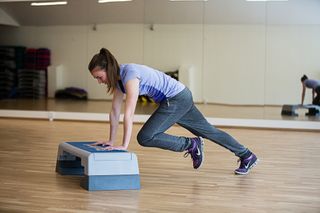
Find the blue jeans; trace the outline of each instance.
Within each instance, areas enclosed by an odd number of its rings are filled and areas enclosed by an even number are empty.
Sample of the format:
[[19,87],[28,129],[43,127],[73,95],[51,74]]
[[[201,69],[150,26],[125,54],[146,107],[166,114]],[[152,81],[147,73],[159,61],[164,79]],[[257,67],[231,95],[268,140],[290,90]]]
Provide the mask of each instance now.
[[208,139],[226,148],[239,157],[243,156],[248,150],[231,136],[228,134],[212,126],[204,117],[194,104],[191,92],[188,88],[186,88],[175,96],[164,101],[162,101],[157,109],[147,121],[137,135],[137,139],[140,145],[148,147],[156,147],[177,152],[181,152],[187,149],[191,144],[190,138],[179,136],[175,136],[167,134],[164,132],[176,123],[188,130],[195,135]]

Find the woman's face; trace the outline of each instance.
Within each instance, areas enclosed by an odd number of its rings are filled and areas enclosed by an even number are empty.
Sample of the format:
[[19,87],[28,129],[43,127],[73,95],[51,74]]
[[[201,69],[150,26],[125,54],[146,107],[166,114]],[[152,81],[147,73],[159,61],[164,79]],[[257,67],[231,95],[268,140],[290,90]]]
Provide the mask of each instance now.
[[104,83],[102,84],[107,84],[108,80],[107,76],[106,71],[105,69],[100,69],[102,68],[98,66],[94,68],[91,72],[92,76],[96,79],[97,79],[97,80],[99,84]]

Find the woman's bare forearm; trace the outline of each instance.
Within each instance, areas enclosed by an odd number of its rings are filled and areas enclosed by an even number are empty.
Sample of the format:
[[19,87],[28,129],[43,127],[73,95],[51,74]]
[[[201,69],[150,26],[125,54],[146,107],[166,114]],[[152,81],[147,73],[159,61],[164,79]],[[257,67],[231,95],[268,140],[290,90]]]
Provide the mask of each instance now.
[[119,121],[120,113],[117,113],[113,111],[111,111],[109,115],[110,115],[110,128],[109,141],[113,143],[111,144],[114,144],[116,140],[118,125],[119,125]]

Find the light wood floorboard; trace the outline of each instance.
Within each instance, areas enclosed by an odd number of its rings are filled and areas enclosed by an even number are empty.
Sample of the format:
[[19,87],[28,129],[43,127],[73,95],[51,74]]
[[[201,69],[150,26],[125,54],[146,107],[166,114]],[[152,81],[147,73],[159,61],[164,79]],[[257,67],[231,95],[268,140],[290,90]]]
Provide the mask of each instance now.
[[[8,213],[23,212],[74,212],[78,213],[109,212],[211,212],[295,212],[320,213],[320,207],[320,136],[319,132],[276,131],[272,130],[237,129],[223,129],[232,135],[257,154],[261,161],[248,176],[237,176],[232,173],[237,166],[237,158],[230,152],[209,141],[205,145],[205,161],[202,168],[198,171],[193,169],[191,160],[183,158],[183,153],[176,153],[153,148],[146,148],[139,146],[135,139],[137,133],[142,125],[134,125],[134,134],[129,149],[138,155],[141,179],[141,190],[124,191],[100,191],[90,192],[83,189],[79,185],[80,177],[61,176],[55,173],[56,156],[59,143],[67,141],[89,141],[106,138],[108,127],[105,123],[56,121],[52,122],[40,120],[0,119],[0,212]],[[169,133],[192,136],[181,127],[175,126],[170,129]],[[120,125],[118,140],[122,135],[122,130]]]

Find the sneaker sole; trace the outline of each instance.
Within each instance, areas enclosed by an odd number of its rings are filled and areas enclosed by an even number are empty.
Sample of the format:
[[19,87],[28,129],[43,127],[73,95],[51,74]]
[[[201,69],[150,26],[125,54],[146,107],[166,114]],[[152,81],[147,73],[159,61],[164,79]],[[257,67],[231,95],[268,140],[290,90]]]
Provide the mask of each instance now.
[[247,171],[248,172],[242,172],[234,171],[236,175],[245,175],[249,173],[253,167],[257,165],[259,161],[259,159],[257,159],[249,168]]
[[199,137],[201,141],[200,151],[202,155],[202,160],[199,166],[197,167],[199,168],[195,168],[193,169],[198,169],[202,166],[204,159],[204,150],[203,152],[204,148],[204,141],[202,137]]

